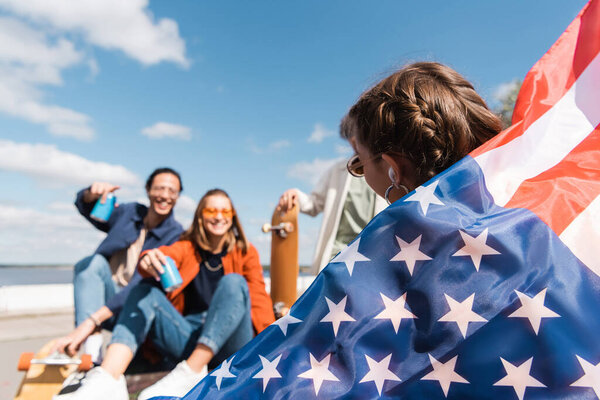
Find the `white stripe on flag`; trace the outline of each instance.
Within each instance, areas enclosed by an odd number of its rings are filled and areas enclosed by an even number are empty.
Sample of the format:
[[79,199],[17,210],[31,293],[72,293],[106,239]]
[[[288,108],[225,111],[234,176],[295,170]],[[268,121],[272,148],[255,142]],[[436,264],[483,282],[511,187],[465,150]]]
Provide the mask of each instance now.
[[600,246],[600,195],[594,199],[594,200],[583,212],[579,214],[563,232],[559,237],[582,262],[595,273],[600,276],[600,253],[598,250]]
[[570,89],[552,108],[537,120],[520,136],[506,144],[475,157],[485,176],[487,187],[498,206],[506,205],[524,181],[534,177],[556,165],[593,131],[600,122],[600,66],[600,55],[597,55]]

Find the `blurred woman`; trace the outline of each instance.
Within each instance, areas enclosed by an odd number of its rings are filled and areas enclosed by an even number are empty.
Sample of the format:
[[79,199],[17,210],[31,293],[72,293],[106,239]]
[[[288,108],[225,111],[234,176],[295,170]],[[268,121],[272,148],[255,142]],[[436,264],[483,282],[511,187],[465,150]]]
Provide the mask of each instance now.
[[[178,243],[143,252],[137,267],[142,276],[155,278],[145,280],[131,290],[113,332],[112,339],[101,366],[91,370],[80,388],[72,393],[55,397],[58,399],[98,399],[127,400],[128,396],[123,374],[141,345],[148,339],[164,358],[179,363],[168,375],[142,392],[138,398],[145,399],[156,396],[183,396],[207,374],[207,365],[212,360],[220,362],[249,342],[254,336],[274,321],[272,303],[266,291],[257,250],[247,241],[235,210],[227,193],[218,188],[204,194],[197,207],[192,225],[182,236]],[[183,280],[181,287],[167,293],[156,283],[167,262],[167,256],[173,259]]]

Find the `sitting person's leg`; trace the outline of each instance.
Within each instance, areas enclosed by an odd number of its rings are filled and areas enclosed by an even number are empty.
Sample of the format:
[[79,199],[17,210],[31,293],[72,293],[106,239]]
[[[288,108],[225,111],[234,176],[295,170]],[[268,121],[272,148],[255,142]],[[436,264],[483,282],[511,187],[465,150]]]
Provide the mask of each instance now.
[[112,280],[110,267],[108,262],[101,254],[95,254],[81,260],[75,265],[73,282],[74,292],[75,320],[75,325],[78,326],[94,312],[104,305],[106,301],[117,293],[118,289],[117,285]]
[[221,279],[211,301],[204,326],[198,342],[210,348],[214,356],[213,363],[219,364],[246,344],[254,337],[254,333],[251,319],[249,290],[245,278],[238,274],[228,274]]
[[[75,325],[78,326],[86,319],[105,304],[106,300],[115,295],[118,290],[118,286],[112,280],[110,268],[108,261],[101,254],[94,254],[83,259],[74,266],[74,276],[73,280],[75,315]],[[102,335],[98,334],[93,334],[88,337],[84,343],[83,348],[84,353],[90,354],[95,363],[101,362],[102,358],[101,350],[102,346]]]
[[[177,311],[172,305],[161,290],[149,283],[141,282],[132,289],[119,316],[104,360],[101,366],[93,369],[88,375],[80,389],[64,398],[71,400],[90,400],[110,398],[113,400],[128,399],[127,389],[123,375],[137,350],[144,341],[154,327],[159,327],[169,339],[169,348],[176,352],[172,355],[183,354],[189,337],[193,334],[193,327]],[[60,395],[56,400],[61,400]]]
[[[139,400],[144,400],[156,396],[183,396],[197,384],[207,373],[207,365],[216,354],[216,359],[224,360],[251,340],[254,336],[250,314],[250,301],[248,287],[244,278],[238,274],[228,274],[221,279],[213,296],[207,313],[185,317],[194,326],[201,326],[201,333],[198,339],[198,328],[190,336],[191,341],[185,346],[183,357],[189,357],[187,361],[183,361],[168,375],[140,393]],[[157,344],[170,341],[169,337],[163,334],[161,338],[153,338],[153,342]]]

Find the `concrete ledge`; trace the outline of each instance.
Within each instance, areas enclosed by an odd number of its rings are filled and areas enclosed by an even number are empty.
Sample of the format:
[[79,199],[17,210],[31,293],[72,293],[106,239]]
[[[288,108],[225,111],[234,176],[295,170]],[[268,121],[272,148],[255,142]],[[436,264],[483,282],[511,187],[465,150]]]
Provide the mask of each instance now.
[[71,310],[73,307],[73,284],[47,284],[45,285],[26,285],[4,286],[0,287],[0,315],[33,314],[37,315],[40,314],[55,313],[60,310]]
[[[73,302],[73,284],[44,284],[42,285],[26,285],[0,286],[0,318],[18,316],[28,316],[55,314],[72,313],[74,305]],[[300,275],[297,284],[298,295],[302,294],[310,285],[315,277],[311,275]],[[265,281],[268,293],[270,290],[270,277],[266,276]]]

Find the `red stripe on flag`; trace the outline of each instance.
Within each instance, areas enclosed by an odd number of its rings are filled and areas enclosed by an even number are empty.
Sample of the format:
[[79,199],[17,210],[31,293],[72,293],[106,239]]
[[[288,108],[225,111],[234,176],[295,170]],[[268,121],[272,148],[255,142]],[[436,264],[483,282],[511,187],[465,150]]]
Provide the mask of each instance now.
[[536,177],[523,182],[511,200],[505,205],[509,208],[526,208],[532,211],[537,215],[559,236],[566,228],[600,193],[600,128],[596,127],[594,131],[565,158],[560,163]]
[[522,85],[513,114],[513,125],[472,152],[471,156],[475,157],[497,147],[504,145],[525,132],[528,127],[562,98],[583,71],[600,51],[600,2],[591,0],[584,8],[549,50],[533,67],[526,76]]

